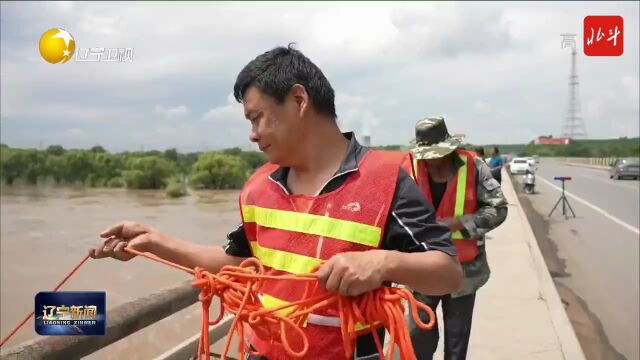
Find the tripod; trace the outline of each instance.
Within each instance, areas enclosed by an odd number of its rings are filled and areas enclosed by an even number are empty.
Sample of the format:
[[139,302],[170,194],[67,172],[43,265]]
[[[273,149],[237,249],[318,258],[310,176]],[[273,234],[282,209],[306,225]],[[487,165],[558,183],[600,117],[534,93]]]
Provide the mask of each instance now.
[[565,181],[567,180],[571,180],[571,177],[554,177],[554,180],[560,180],[562,183],[562,192],[560,197],[549,214],[548,217],[550,217],[558,205],[562,202],[562,213],[567,219],[567,213],[566,208],[568,207],[572,214],[573,214],[574,219],[576,216],[566,196],[565,195]]

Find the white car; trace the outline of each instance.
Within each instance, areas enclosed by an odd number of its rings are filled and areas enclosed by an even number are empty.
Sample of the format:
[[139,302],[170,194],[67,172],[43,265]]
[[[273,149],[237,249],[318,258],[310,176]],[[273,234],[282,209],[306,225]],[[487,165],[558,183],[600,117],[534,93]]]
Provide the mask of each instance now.
[[513,174],[525,174],[529,168],[530,166],[530,160],[526,158],[515,158],[510,162],[509,167],[509,169],[512,175]]
[[528,157],[527,160],[530,167],[530,170],[535,171],[537,171],[538,167],[539,159],[535,157]]

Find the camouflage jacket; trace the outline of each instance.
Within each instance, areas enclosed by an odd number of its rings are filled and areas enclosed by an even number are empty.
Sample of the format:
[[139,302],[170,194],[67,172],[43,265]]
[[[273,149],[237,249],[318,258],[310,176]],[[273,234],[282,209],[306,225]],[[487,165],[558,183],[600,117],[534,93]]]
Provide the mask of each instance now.
[[[461,232],[465,239],[473,239],[478,240],[479,252],[475,260],[462,265],[463,271],[462,285],[459,291],[451,295],[457,297],[474,293],[488,281],[490,274],[490,270],[485,249],[485,234],[497,227],[505,220],[508,212],[506,199],[499,184],[493,177],[487,164],[480,158],[476,158],[474,163],[475,167],[477,202],[477,211],[473,214],[468,214],[459,218],[464,228]],[[455,169],[458,170],[463,163],[461,159],[456,156]]]

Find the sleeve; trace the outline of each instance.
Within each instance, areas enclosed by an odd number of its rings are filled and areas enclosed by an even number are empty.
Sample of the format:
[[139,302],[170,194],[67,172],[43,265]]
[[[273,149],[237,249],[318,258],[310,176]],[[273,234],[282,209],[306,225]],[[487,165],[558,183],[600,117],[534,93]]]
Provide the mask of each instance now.
[[465,229],[461,232],[466,239],[478,239],[504,222],[508,212],[507,201],[497,180],[494,179],[488,166],[479,160],[475,162],[478,176],[477,181],[477,211],[473,214],[464,215],[459,218]]
[[244,231],[243,224],[240,224],[237,228],[231,231],[227,235],[227,241],[223,248],[226,254],[231,256],[238,257],[251,257],[252,253],[249,246],[249,242]]
[[388,250],[396,250],[404,252],[419,252],[431,250],[438,250],[453,256],[457,255],[451,239],[451,234],[447,226],[436,222],[435,210],[406,171],[400,168],[397,184],[390,211],[385,228],[382,248]]

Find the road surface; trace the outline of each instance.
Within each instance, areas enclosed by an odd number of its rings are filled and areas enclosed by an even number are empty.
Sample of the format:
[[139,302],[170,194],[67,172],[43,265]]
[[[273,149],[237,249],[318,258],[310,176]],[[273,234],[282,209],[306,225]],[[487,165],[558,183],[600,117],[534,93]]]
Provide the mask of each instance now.
[[[559,288],[565,286],[572,291],[573,302],[581,304],[583,317],[568,309],[581,342],[583,348],[590,359],[640,359],[638,341],[640,337],[639,322],[639,292],[640,182],[632,180],[609,180],[608,171],[567,165],[548,159],[541,159],[536,177],[538,194],[520,196],[529,208],[528,215],[539,243],[545,235],[552,245],[541,244],[546,260]],[[553,180],[554,176],[571,176],[573,180],[566,182],[567,198],[577,217],[564,219],[560,204],[549,219],[549,213],[560,196],[560,182]],[[551,248],[558,260],[551,262],[546,258]],[[587,321],[583,318],[589,318],[597,325],[591,326],[582,323]],[[520,180],[520,176],[515,176],[515,180]]]

